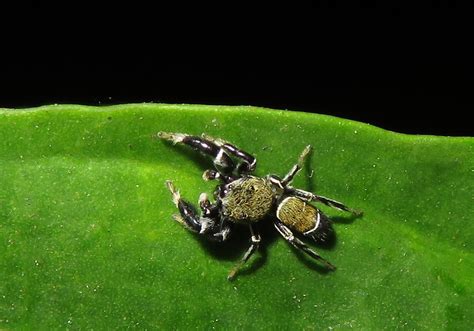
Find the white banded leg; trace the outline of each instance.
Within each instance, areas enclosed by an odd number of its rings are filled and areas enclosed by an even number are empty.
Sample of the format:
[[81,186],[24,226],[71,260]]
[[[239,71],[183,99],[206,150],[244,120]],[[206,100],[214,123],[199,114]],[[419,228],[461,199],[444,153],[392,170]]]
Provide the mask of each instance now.
[[361,216],[363,213],[362,211],[356,210],[348,207],[342,203],[333,199],[332,199],[309,192],[300,189],[296,189],[292,188],[292,190],[294,194],[303,199],[307,201],[311,201],[320,202],[328,206],[338,210],[349,212],[357,216]]
[[319,261],[323,263],[327,268],[331,270],[335,270],[337,268],[309,247],[303,242],[294,236],[293,232],[281,222],[279,220],[275,220],[274,224],[279,233],[283,236],[285,240],[286,240],[296,248],[301,250],[314,259]]
[[168,180],[166,181],[166,185],[172,195],[172,199],[179,211],[179,215],[177,214],[173,215],[173,219],[184,226],[184,227],[193,232],[203,235],[209,239],[219,241],[225,241],[229,234],[230,230],[229,226],[226,226],[221,223],[218,223],[212,209],[213,205],[210,203],[205,194],[201,194],[199,200],[199,204],[203,212],[203,216],[200,216],[192,204],[181,198],[179,191],[177,190],[172,182]]
[[213,157],[213,162],[217,170],[226,173],[231,173],[235,167],[234,163],[223,147],[217,145],[212,141],[206,139],[202,137],[189,135],[180,133],[159,132],[157,135],[159,138],[170,141],[174,144],[183,144],[187,145],[200,152],[206,155]]
[[313,148],[309,145],[305,147],[305,148],[300,155],[297,164],[295,164],[292,168],[285,176],[282,180],[281,182],[283,186],[290,184],[296,174],[303,168],[305,160],[310,153],[312,149]]
[[254,253],[258,248],[260,243],[261,239],[260,235],[256,232],[254,230],[251,224],[249,227],[251,234],[251,244],[239,263],[232,269],[228,275],[228,280],[232,280],[235,276],[239,270],[248,260]]

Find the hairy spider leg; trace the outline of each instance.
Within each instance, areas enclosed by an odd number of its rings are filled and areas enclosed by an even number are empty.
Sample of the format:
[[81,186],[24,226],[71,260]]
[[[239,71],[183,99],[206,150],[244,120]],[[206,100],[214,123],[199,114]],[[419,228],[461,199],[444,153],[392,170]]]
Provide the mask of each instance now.
[[323,263],[327,268],[331,270],[335,270],[337,268],[329,262],[314,251],[303,242],[294,236],[293,232],[279,220],[274,220],[274,226],[283,237],[287,241],[296,248],[304,252],[314,259],[319,261]]
[[198,202],[199,205],[204,217],[213,218],[217,218],[218,216],[218,205],[216,204],[212,204],[209,199],[207,194],[205,193],[201,193],[199,197]]
[[258,248],[261,240],[261,238],[257,231],[253,229],[252,225],[249,225],[249,227],[251,235],[251,244],[250,246],[238,264],[232,269],[228,275],[228,280],[233,280],[237,273],[240,269],[248,260],[254,253]]
[[296,174],[303,168],[305,160],[310,153],[312,149],[311,145],[307,145],[300,155],[298,161],[292,168],[285,176],[281,181],[282,186],[286,186],[291,183],[291,182]]
[[250,173],[255,170],[257,161],[255,157],[247,152],[228,142],[222,139],[218,138],[214,138],[208,135],[203,134],[204,138],[214,143],[218,146],[222,148],[229,154],[237,158],[242,161],[237,169],[238,174],[246,173]]
[[328,206],[338,210],[349,212],[357,216],[363,215],[363,211],[356,210],[348,207],[342,203],[333,199],[328,198],[323,196],[317,195],[311,192],[305,191],[300,189],[296,189],[292,188],[291,191],[297,196],[309,202],[310,201],[320,202]]
[[[342,203],[338,201],[306,191],[299,189],[288,187],[289,191],[306,201],[313,201],[320,202],[335,209],[352,213],[357,216],[361,216],[364,212],[350,208],[346,206]],[[303,151],[300,155],[297,163],[292,168],[288,173],[280,182],[283,187],[289,186],[295,175],[299,172],[304,165],[305,160],[310,153],[312,149],[311,145],[307,145]]]
[[157,135],[159,138],[171,141],[175,144],[180,143],[187,145],[191,147],[195,150],[212,157],[214,165],[218,172],[224,174],[230,174],[235,168],[234,163],[230,157],[226,152],[224,148],[217,145],[213,142],[204,138],[180,133],[159,132]]
[[174,220],[181,224],[190,231],[204,235],[209,239],[219,241],[225,241],[230,231],[230,228],[216,221],[218,217],[217,208],[213,205],[210,202],[205,194],[201,194],[199,200],[199,204],[203,212],[203,216],[199,216],[194,207],[188,202],[181,198],[179,191],[177,190],[172,182],[168,180],[166,181],[166,185],[172,195],[172,199],[179,211],[180,215],[173,215]]
[[212,169],[208,169],[203,173],[202,178],[202,179],[206,181],[215,180],[220,180],[226,183],[229,183],[237,179],[230,175],[226,175],[218,172],[217,170]]

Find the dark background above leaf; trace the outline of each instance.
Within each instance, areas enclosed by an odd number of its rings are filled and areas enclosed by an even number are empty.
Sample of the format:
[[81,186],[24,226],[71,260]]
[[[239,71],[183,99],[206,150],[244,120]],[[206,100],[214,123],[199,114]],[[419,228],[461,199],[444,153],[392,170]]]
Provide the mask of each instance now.
[[[460,3],[442,4],[432,0],[420,7],[422,15],[412,15],[404,8],[390,4],[381,5],[372,1],[359,1],[351,6],[350,11],[339,10],[341,6],[318,1],[296,13],[287,10],[284,14],[239,14],[237,8],[209,17],[197,15],[190,17],[185,9],[173,14],[166,10],[129,5],[107,7],[104,13],[97,6],[84,13],[77,7],[67,10],[67,14],[55,14],[58,7],[40,3],[33,4],[30,17],[22,11],[26,25],[19,22],[5,30],[9,32],[2,40],[3,51],[0,57],[0,107],[22,108],[57,103],[103,105],[138,102],[191,103],[225,105],[249,105],[328,114],[360,121],[403,133],[472,136],[473,132],[469,113],[474,107],[474,71],[468,35],[469,11]],[[115,15],[115,9],[126,10],[126,16]]]

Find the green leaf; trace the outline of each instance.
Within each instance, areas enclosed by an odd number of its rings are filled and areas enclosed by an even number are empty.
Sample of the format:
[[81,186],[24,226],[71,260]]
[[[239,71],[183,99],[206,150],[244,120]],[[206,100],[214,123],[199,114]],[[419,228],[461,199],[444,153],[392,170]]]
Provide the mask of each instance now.
[[[328,116],[245,107],[192,106],[188,105],[132,104],[107,107],[61,105],[22,110],[0,110],[0,329],[118,329],[132,327],[143,329],[369,329],[472,329],[474,325],[474,264],[473,245],[474,139],[402,135],[359,123]],[[247,248],[249,235],[245,228],[236,231],[228,243],[210,244],[185,230],[170,217],[176,211],[164,181],[171,178],[186,199],[195,202],[201,192],[212,192],[217,183],[201,181],[202,172],[212,164],[209,160],[182,146],[175,146],[151,137],[160,130],[196,134],[206,133],[230,141],[258,157],[257,175],[286,174],[306,144],[314,145],[314,152],[305,169],[295,180],[295,186],[342,201],[350,206],[364,211],[364,218],[354,219],[345,213],[323,208],[333,219],[336,236],[333,244],[325,247],[310,245],[339,268],[334,272],[326,272],[315,262],[295,251],[276,233],[271,224],[262,223],[263,246],[231,283],[225,277]]]

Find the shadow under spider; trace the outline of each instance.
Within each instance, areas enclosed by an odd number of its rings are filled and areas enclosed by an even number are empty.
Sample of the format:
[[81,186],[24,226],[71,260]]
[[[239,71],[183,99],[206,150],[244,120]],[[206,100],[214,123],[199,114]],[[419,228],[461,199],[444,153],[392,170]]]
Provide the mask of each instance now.
[[[250,245],[250,232],[246,226],[233,225],[231,236],[226,242],[215,242],[207,240],[203,237],[196,235],[198,241],[208,254],[219,260],[231,260],[237,263],[241,258]],[[274,227],[270,216],[268,218],[256,224],[255,227],[259,231],[261,238],[261,242],[258,249],[255,254],[238,273],[238,275],[247,275],[252,274],[267,263],[268,253],[268,248],[277,240],[284,240]],[[309,268],[323,274],[329,273],[331,271],[319,262],[312,259],[300,250],[294,247],[290,243],[286,243],[289,249],[293,251],[298,259]],[[334,231],[330,231],[325,241],[314,241],[301,235],[298,236],[324,257],[324,253],[320,252],[319,248],[326,250],[331,250],[335,246],[336,240],[336,235]]]
[[[232,229],[228,240],[224,242],[218,242],[206,240],[204,237],[196,236],[202,246],[210,255],[219,260],[230,260],[239,261],[250,246],[250,240],[251,236],[248,226],[236,224],[231,224]],[[253,225],[254,229],[259,232],[261,239],[258,250],[247,264],[252,264],[252,269],[256,269],[264,264],[267,258],[267,249],[279,236],[276,232],[270,219],[266,219]],[[255,262],[255,258],[259,255],[261,256]],[[244,273],[244,269],[242,269],[239,273],[240,274]],[[257,263],[257,267],[253,265]]]
[[335,216],[331,217],[331,221],[334,223],[347,224],[352,224],[354,221],[363,217],[363,215],[354,215],[352,214],[348,216]]

